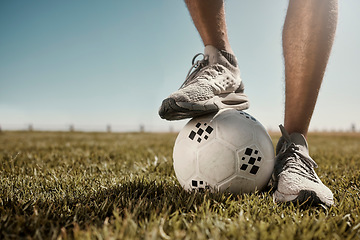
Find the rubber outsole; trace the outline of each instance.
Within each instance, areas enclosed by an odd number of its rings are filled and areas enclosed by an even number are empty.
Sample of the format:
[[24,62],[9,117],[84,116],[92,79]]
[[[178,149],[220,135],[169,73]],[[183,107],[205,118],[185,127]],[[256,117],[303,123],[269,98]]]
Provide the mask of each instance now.
[[159,114],[162,119],[171,120],[179,120],[183,119],[196,117],[207,114],[212,113],[219,111],[219,108],[216,106],[215,108],[202,110],[190,110],[186,108],[183,108],[177,105],[175,100],[171,98],[168,98],[164,100],[163,101],[159,111]]
[[299,193],[298,197],[291,202],[295,203],[299,203],[300,205],[313,206],[320,205],[318,204],[323,204],[327,205],[326,203],[322,202],[315,192],[310,190],[301,190]]
[[159,114],[161,118],[168,120],[181,120],[181,119],[197,117],[203,115],[216,112],[222,109],[227,108],[231,108],[239,110],[244,110],[249,108],[249,103],[248,99],[246,95],[242,93],[227,93],[219,95],[207,100],[198,102],[177,102],[172,98],[168,98],[163,101],[161,106],[159,110]]
[[330,206],[334,203],[333,202],[329,203],[327,203],[321,200],[318,196],[315,191],[309,190],[301,190],[295,199],[288,201],[284,200],[285,199],[286,199],[285,195],[281,194],[283,200],[281,200],[280,201],[276,199],[275,194],[274,195],[274,201],[277,202],[282,202],[289,203],[298,204],[302,206],[317,206],[323,204],[329,206]]

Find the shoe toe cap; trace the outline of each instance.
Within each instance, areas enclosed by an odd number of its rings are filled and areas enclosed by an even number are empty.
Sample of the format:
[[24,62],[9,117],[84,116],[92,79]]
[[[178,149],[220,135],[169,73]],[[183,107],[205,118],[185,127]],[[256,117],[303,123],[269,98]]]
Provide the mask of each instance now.
[[301,177],[296,174],[288,174],[279,177],[277,189],[274,194],[274,200],[277,202],[299,201],[301,203],[306,201],[310,201],[316,203],[323,203],[329,206],[333,205],[334,203],[333,195],[330,189],[326,186],[319,180],[319,182],[315,182],[307,179],[308,178]]

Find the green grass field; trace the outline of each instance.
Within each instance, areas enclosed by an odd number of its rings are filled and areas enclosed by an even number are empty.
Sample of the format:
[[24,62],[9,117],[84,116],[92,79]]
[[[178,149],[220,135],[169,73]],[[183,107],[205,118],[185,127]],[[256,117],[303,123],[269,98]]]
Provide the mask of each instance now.
[[[213,193],[192,193],[182,190],[175,177],[172,165],[172,148],[177,134],[135,133],[91,133],[1,132],[0,137],[0,239],[131,239],[214,239],[360,239],[360,135],[347,133],[339,134],[309,134],[310,152],[319,165],[317,172],[320,178],[334,192],[336,207],[301,207],[291,204],[274,204],[270,192],[240,195]],[[275,143],[279,136],[273,135]]]

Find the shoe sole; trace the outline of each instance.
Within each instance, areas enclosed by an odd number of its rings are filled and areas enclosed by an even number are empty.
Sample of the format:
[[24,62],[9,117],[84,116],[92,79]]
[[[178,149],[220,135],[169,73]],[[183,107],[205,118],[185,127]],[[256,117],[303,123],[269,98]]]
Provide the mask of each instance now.
[[233,108],[239,110],[244,110],[250,107],[249,106],[248,97],[243,93],[230,93],[218,95],[208,100],[196,102],[177,102],[172,98],[168,98],[163,101],[161,106],[159,112],[160,117],[167,120],[181,120],[181,119],[197,117],[206,114],[213,113],[225,108]]
[[291,202],[295,204],[297,203],[301,205],[310,206],[314,206],[322,204],[329,206],[333,205],[333,200],[329,200],[328,202],[321,200],[318,196],[315,191],[309,190],[300,190],[298,195],[290,195],[281,193],[277,191],[275,191],[274,196],[273,195],[275,202]]

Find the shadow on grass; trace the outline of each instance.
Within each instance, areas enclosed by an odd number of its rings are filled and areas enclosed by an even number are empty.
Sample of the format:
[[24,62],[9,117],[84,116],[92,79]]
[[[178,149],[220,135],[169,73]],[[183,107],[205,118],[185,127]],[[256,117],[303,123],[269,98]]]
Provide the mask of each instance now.
[[[125,181],[123,184],[89,194],[78,197],[71,196],[57,197],[54,195],[35,200],[33,199],[26,202],[22,202],[17,199],[5,199],[0,206],[0,239],[29,237],[40,238],[56,238],[62,231],[66,231],[71,236],[74,226],[84,229],[90,226],[101,227],[107,219],[114,217],[114,211],[121,218],[131,217],[136,223],[163,215],[170,215],[175,212],[184,213],[203,211],[210,211],[227,210],[228,218],[238,214],[239,207],[233,207],[234,204],[253,205],[269,204],[272,200],[270,197],[272,190],[268,188],[261,193],[235,195],[224,193],[198,192],[189,192],[184,190],[179,186],[172,183],[151,181],[144,179],[138,179],[130,181]],[[281,207],[285,208],[290,205],[284,203]],[[309,206],[300,205],[303,210]],[[297,204],[290,203],[295,208]]]
[[[176,211],[184,213],[192,211],[206,202],[215,205],[221,203],[226,205],[227,202],[239,199],[242,196],[234,196],[230,194],[225,194],[205,192],[205,193],[188,192],[184,190],[179,186],[169,183],[150,181],[143,179],[136,179],[136,180],[124,182],[123,184],[106,189],[101,190],[91,194],[87,193],[80,197],[76,197],[67,195],[62,197],[55,195],[44,196],[38,199],[34,199],[24,202],[16,198],[11,199],[7,198],[3,198],[0,208],[1,217],[0,222],[0,239],[23,237],[48,238],[56,238],[63,229],[69,230],[76,225],[81,228],[85,228],[89,226],[102,226],[106,218],[113,216],[115,208],[121,218],[130,213],[131,217],[138,222],[162,214],[170,214]],[[8,194],[4,193],[1,195],[5,196]]]

